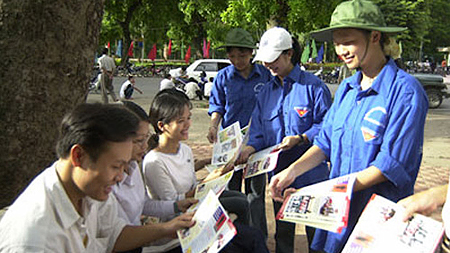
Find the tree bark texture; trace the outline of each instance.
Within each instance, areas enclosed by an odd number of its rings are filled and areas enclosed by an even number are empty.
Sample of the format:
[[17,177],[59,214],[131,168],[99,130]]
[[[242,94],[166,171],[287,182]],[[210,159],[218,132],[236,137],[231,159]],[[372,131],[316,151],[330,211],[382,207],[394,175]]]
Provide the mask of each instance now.
[[0,101],[0,208],[9,205],[35,176],[55,160],[55,145],[61,120],[64,115],[78,104],[85,102],[100,31],[104,0],[0,0],[0,82],[1,86]]

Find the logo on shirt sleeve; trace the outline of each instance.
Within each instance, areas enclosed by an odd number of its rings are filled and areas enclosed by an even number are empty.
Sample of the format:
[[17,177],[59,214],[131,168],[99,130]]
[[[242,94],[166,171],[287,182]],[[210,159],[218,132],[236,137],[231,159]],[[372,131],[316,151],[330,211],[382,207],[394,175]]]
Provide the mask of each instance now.
[[385,108],[379,106],[371,109],[366,113],[363,119],[361,130],[365,143],[376,139],[380,137],[384,132],[386,125],[385,126],[387,112],[386,112]]
[[361,127],[362,134],[365,142],[367,142],[375,139],[377,136],[374,131],[371,130],[367,128],[363,127]]
[[309,111],[310,110],[306,107],[294,107],[294,108],[297,113],[301,118],[305,116]]

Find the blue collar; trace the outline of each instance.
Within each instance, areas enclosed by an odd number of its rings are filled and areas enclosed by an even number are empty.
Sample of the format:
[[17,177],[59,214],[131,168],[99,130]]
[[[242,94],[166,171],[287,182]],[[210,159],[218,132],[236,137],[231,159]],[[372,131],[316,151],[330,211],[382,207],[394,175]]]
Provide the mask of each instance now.
[[[389,87],[389,84],[393,83],[394,79],[395,79],[398,68],[396,64],[390,57],[387,62],[374,81],[371,86],[369,90],[371,90],[377,93],[381,93],[386,92]],[[348,79],[345,79],[344,85],[346,86],[346,90],[352,89],[356,89],[360,90],[360,81],[362,77],[361,71],[359,71]]]
[[[241,74],[239,72],[235,67],[234,65],[231,65],[232,67],[228,74],[227,78],[231,79],[234,76],[239,76],[243,78]],[[247,79],[253,78],[251,77],[254,75],[262,76],[261,75],[261,73],[259,69],[256,64],[252,64],[253,68],[250,74]]]
[[[289,83],[300,82],[301,84],[301,79],[303,75],[303,71],[300,68],[298,64],[296,64],[289,74],[283,79],[284,83]],[[279,86],[281,86],[281,83],[279,78],[277,77],[275,77],[275,84]]]

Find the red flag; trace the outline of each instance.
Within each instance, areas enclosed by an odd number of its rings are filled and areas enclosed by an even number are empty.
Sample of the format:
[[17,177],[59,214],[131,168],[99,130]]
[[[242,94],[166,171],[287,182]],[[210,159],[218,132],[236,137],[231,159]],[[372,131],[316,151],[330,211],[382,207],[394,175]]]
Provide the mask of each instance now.
[[129,57],[133,57],[134,42],[132,40],[128,51],[128,55]]
[[206,49],[206,58],[209,58],[210,57],[209,53],[210,47],[210,41],[208,41]]
[[107,47],[108,48],[110,48],[110,42],[108,40]]
[[204,37],[203,42],[203,48],[202,49],[203,53],[203,57],[206,58],[206,40]]
[[172,46],[172,42],[169,38],[169,43],[167,53],[168,58],[171,54]]
[[189,63],[189,62],[191,55],[191,46],[189,46],[185,56],[185,62],[188,63]]
[[156,58],[157,51],[156,47],[156,44],[153,44],[153,46],[148,55],[148,58],[152,60],[153,62]]

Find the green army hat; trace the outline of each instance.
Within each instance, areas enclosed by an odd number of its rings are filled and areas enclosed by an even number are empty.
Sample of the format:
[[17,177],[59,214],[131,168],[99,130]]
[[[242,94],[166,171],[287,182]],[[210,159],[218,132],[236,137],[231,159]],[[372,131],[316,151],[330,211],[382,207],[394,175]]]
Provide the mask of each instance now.
[[250,33],[245,30],[241,28],[234,28],[227,33],[225,41],[225,44],[217,48],[232,47],[239,47],[255,49],[257,48],[253,39],[253,38]]
[[337,29],[344,28],[352,28],[370,30],[378,31],[390,34],[398,33],[406,30],[406,27],[388,27],[385,22],[384,17],[379,7],[371,1],[365,0],[353,0],[349,1],[343,2],[336,7],[332,15],[329,27],[321,29],[311,32],[311,36],[317,40],[322,41],[332,41],[332,32]]

